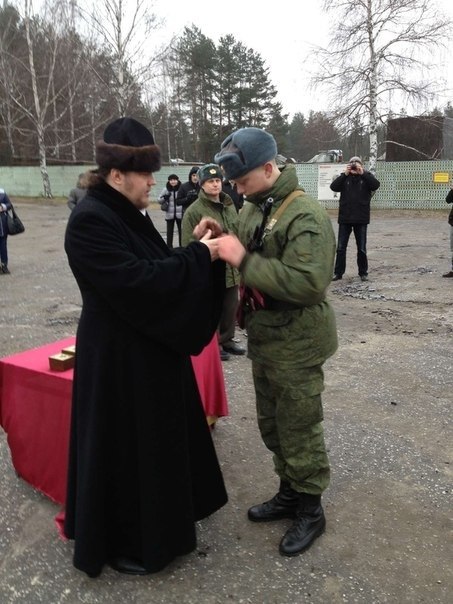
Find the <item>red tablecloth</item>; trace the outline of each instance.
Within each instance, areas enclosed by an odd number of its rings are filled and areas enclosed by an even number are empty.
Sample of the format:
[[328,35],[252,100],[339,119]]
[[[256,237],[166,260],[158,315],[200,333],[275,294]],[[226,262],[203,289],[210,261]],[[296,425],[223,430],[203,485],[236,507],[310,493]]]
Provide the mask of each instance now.
[[228,415],[228,409],[223,372],[220,356],[217,334],[216,333],[212,340],[199,355],[191,357],[192,363],[204,409],[209,424],[213,424],[217,418]]
[[[13,464],[18,475],[57,503],[64,503],[65,499],[73,369],[62,372],[49,371],[48,357],[59,352],[63,348],[74,344],[76,338],[73,337],[0,359],[0,423],[6,432]],[[217,418],[228,414],[224,380],[216,336],[201,354],[193,358],[193,366],[206,414],[211,424]]]

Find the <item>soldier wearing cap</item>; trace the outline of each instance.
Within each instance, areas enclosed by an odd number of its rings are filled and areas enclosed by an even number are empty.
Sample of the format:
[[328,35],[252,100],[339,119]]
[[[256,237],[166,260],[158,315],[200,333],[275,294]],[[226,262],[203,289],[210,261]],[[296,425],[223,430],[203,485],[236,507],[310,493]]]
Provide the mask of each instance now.
[[[225,232],[233,230],[237,222],[237,213],[233,201],[229,195],[222,191],[222,174],[218,165],[210,163],[201,167],[198,172],[198,181],[201,188],[197,200],[187,208],[183,217],[182,230],[182,244],[186,245],[193,240],[193,230],[203,217],[209,216],[215,219],[222,227]],[[236,315],[239,299],[238,295],[239,281],[239,274],[238,269],[227,264],[226,271],[226,288],[218,331],[219,335],[220,355],[222,360],[228,360],[230,354],[239,355],[245,354],[246,350],[234,341],[236,321]]]
[[[227,137],[215,159],[228,179],[235,182],[239,193],[245,194],[247,202],[239,216],[237,235],[226,235],[220,238],[219,253],[222,258],[239,268],[244,285],[253,289],[262,303],[248,309],[245,320],[248,333],[248,355],[252,361],[259,429],[265,445],[273,454],[275,471],[280,479],[279,490],[273,498],[247,510],[250,521],[262,522],[290,518],[294,521],[280,541],[279,550],[282,555],[293,556],[307,549],[325,529],[325,518],[320,498],[329,483],[330,469],[323,436],[321,393],[324,389],[323,364],[337,349],[337,337],[334,313],[325,295],[331,279],[335,249],[335,238],[329,217],[323,208],[300,189],[294,165],[276,165],[277,147],[274,138],[262,129],[244,127]],[[252,248],[248,245],[263,219],[263,211],[272,207],[260,246]]]

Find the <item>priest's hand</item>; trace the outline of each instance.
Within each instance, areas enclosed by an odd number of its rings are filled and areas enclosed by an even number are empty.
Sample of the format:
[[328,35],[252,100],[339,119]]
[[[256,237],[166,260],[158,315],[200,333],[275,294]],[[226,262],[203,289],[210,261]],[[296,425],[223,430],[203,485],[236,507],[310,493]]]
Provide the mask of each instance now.
[[205,244],[208,248],[211,256],[211,261],[217,260],[219,258],[218,247],[219,238],[212,238],[213,236],[212,230],[208,229],[205,234],[200,240],[200,244],[201,243]]

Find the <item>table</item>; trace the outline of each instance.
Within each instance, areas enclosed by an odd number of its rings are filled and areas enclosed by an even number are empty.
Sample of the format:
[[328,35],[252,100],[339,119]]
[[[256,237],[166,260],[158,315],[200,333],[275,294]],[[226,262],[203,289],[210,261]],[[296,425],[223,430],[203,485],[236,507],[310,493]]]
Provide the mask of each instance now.
[[[0,424],[6,432],[13,465],[19,476],[60,505],[65,502],[73,373],[73,369],[60,372],[50,371],[48,357],[75,343],[75,337],[71,337],[0,359]],[[199,356],[191,358],[208,422],[211,426],[217,418],[228,414],[227,400],[216,335]]]
[[213,426],[219,417],[228,416],[228,407],[222,365],[220,357],[217,333],[215,334],[211,341],[203,350],[199,355],[191,357],[193,367],[203,405],[207,419],[209,425]]

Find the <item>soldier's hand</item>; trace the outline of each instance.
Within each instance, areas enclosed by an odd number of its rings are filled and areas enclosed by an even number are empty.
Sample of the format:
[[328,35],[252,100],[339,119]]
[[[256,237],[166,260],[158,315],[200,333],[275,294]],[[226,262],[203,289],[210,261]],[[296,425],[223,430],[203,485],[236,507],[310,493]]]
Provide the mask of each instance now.
[[219,257],[224,260],[229,264],[237,268],[239,267],[246,254],[246,250],[238,238],[232,234],[225,234],[218,238],[218,249]]

